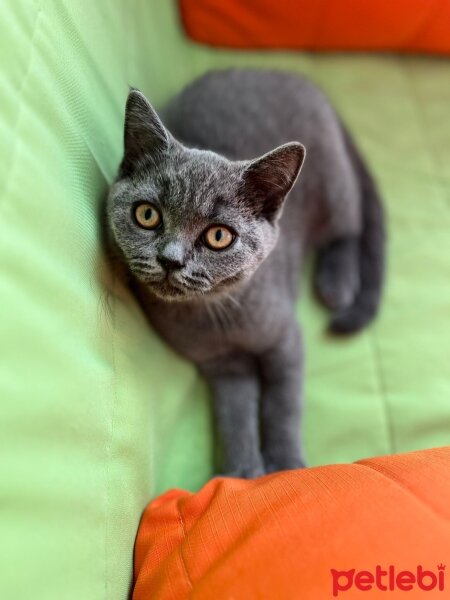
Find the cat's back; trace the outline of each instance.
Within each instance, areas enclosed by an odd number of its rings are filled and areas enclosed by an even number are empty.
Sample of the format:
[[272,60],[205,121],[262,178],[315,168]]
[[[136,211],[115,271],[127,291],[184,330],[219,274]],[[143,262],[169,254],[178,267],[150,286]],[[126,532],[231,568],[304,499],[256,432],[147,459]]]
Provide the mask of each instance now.
[[336,118],[332,109],[322,92],[313,84],[303,77],[286,72],[245,69],[231,69],[209,72],[192,83],[170,102],[162,113],[164,122],[172,133],[186,145],[215,151],[233,159],[248,159],[264,153],[283,143],[297,139],[306,145],[309,150],[317,146],[321,138],[320,131],[326,131],[329,138],[336,130]]

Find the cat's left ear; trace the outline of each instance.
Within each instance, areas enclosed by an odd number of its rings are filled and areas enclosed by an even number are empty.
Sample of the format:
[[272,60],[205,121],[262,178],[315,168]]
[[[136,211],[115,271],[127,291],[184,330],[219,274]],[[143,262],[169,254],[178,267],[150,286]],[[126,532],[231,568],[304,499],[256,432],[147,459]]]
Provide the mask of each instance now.
[[170,135],[164,126],[156,112],[143,93],[136,89],[131,88],[127,99],[125,111],[124,140],[124,157],[122,163],[122,169],[127,170],[131,170],[147,155],[154,157],[165,150],[169,144]]
[[271,221],[275,220],[277,216],[285,198],[293,186],[300,172],[306,153],[305,147],[297,142],[291,142],[278,147],[259,158],[252,161],[246,168],[243,175],[244,188],[245,194],[259,214]]

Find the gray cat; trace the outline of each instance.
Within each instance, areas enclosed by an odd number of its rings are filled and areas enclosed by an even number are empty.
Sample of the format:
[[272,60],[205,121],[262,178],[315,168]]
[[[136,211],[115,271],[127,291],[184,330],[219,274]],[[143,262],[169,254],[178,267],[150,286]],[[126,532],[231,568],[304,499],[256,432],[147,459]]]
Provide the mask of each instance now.
[[[301,267],[309,247],[318,250],[315,284],[319,296],[332,312],[330,328],[333,332],[346,333],[360,329],[374,317],[379,307],[384,271],[384,215],[376,187],[351,139],[321,91],[306,79],[285,73],[250,70],[212,71],[191,84],[167,106],[160,119],[141,92],[131,89],[126,105],[124,155],[117,178],[110,191],[107,206],[109,234],[114,251],[126,268],[136,293],[154,328],[173,348],[196,364],[212,388],[217,428],[223,455],[223,474],[245,477],[304,466],[300,437],[303,349],[294,311]],[[309,153],[300,177],[306,149]]]

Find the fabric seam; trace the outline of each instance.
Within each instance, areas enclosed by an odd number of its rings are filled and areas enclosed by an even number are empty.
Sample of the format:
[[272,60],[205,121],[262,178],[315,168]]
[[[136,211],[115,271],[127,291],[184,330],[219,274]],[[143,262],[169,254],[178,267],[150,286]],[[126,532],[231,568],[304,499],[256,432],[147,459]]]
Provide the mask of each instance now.
[[388,453],[391,454],[395,453],[397,445],[395,439],[394,425],[391,417],[388,399],[387,387],[384,376],[383,370],[381,364],[381,360],[377,340],[373,332],[368,332],[369,340],[374,367],[378,384],[378,388],[381,400],[382,410],[384,416],[388,449]]
[[[194,587],[189,573],[183,551],[183,542],[180,545],[180,556],[187,582],[192,592]],[[183,536],[183,541],[187,541],[187,533],[184,521],[181,510],[177,502],[178,520],[182,530]]]
[[433,507],[422,498],[413,490],[407,485],[400,481],[392,475],[391,475],[369,463],[359,461],[352,464],[358,465],[376,472],[413,496],[421,505],[425,507],[436,516],[443,520],[448,524],[450,524],[450,518],[445,516]]
[[31,70],[31,66],[34,60],[35,44],[36,35],[39,29],[39,25],[41,16],[42,8],[41,2],[39,1],[30,42],[30,49],[26,69],[21,82],[19,93],[19,105],[17,110],[17,114],[13,130],[12,131],[12,148],[11,153],[12,157],[10,166],[8,170],[8,175],[4,184],[2,197],[3,201],[6,199],[13,176],[16,168],[19,137],[17,134],[23,114],[23,95]]

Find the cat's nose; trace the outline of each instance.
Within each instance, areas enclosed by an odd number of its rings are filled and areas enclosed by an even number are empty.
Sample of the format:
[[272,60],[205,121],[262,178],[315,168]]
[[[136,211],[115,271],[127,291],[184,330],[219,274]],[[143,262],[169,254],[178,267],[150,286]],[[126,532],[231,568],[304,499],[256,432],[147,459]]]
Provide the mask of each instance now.
[[180,269],[185,266],[185,250],[183,245],[178,240],[174,240],[167,243],[158,253],[157,260],[162,267],[166,270],[173,270]]
[[171,257],[167,257],[163,255],[157,257],[157,260],[160,265],[167,271],[180,269],[185,266],[183,262],[180,259]]

